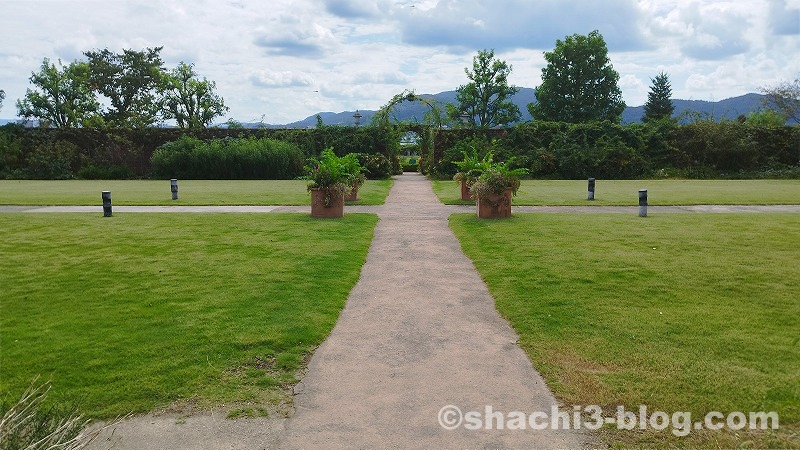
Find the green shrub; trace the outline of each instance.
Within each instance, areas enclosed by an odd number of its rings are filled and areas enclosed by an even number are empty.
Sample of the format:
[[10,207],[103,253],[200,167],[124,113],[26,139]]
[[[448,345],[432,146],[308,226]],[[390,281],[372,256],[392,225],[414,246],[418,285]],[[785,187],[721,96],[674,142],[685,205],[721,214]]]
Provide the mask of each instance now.
[[34,179],[69,179],[74,177],[73,164],[79,150],[77,146],[67,141],[46,141],[35,146],[27,158],[27,177]]
[[395,171],[391,162],[385,155],[377,154],[357,153],[357,155],[360,165],[366,169],[365,174],[368,179],[385,179],[391,177]]
[[83,167],[78,172],[78,178],[90,180],[97,180],[128,179],[135,178],[135,175],[129,167],[121,165],[114,165],[103,167],[91,163]]
[[202,141],[193,137],[184,136],[177,140],[165,144],[156,149],[151,158],[152,173],[154,177],[194,179],[292,179],[302,174],[305,157],[297,147],[288,143],[266,138],[227,138]]

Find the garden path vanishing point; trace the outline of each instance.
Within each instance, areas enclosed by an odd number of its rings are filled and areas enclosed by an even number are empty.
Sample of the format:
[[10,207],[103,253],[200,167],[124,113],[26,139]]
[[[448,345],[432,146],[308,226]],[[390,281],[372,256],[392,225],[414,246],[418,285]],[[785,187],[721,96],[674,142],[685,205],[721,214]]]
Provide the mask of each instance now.
[[91,448],[106,448],[112,442],[115,449],[249,449],[272,448],[288,449],[385,448],[579,448],[592,446],[593,437],[574,430],[498,430],[495,422],[492,430],[444,429],[439,422],[440,409],[448,405],[484,414],[487,406],[505,414],[518,410],[528,415],[538,410],[549,414],[556,401],[518,343],[516,334],[499,314],[485,285],[448,226],[447,219],[454,209],[441,204],[433,193],[429,180],[420,175],[406,174],[397,178],[384,206],[369,208],[381,216],[364,267],[330,336],[315,352],[304,377],[296,388],[295,412],[289,419],[224,419],[224,412],[184,417],[168,414],[139,416],[116,426],[113,436],[102,435]]
[[581,448],[590,437],[569,431],[497,430],[444,429],[437,418],[441,409],[449,404],[466,411],[485,412],[486,405],[506,414],[513,411],[549,413],[556,401],[517,343],[517,336],[495,309],[494,302],[485,285],[448,226],[447,219],[452,210],[439,202],[428,180],[419,174],[398,176],[380,213],[380,220],[362,272],[331,335],[314,354],[295,400],[296,413],[289,419],[279,441],[280,448]]

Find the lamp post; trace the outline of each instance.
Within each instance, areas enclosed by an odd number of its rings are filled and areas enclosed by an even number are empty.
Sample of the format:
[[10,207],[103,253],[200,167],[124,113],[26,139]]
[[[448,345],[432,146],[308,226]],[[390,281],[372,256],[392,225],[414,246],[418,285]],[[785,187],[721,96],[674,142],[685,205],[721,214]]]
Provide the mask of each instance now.
[[463,125],[464,123],[465,127],[470,121],[471,117],[466,110],[460,116]]
[[357,127],[358,127],[360,123],[362,117],[363,117],[357,109],[353,116],[356,128]]

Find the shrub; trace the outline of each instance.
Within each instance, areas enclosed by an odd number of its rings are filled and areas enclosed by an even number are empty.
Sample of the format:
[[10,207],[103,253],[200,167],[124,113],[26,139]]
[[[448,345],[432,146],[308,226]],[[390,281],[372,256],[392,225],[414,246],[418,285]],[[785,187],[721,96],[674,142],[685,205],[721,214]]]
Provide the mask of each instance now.
[[79,151],[76,145],[66,141],[46,141],[34,147],[27,159],[27,174],[29,178],[38,179],[68,179],[73,178],[74,174],[72,166],[75,159]]
[[117,179],[130,179],[135,178],[135,175],[129,167],[121,165],[113,165],[106,167],[102,167],[91,163],[83,167],[78,172],[78,177],[82,179],[93,180],[100,180],[104,179],[108,180]]
[[390,177],[394,172],[392,164],[386,156],[381,154],[374,154],[358,153],[357,155],[360,165],[365,168],[365,174],[368,179],[385,179]]
[[191,137],[184,136],[177,140],[160,146],[153,154],[151,162],[153,176],[166,178],[207,179],[292,179],[302,174],[304,156],[298,148],[291,144],[266,138],[227,138],[204,141]]

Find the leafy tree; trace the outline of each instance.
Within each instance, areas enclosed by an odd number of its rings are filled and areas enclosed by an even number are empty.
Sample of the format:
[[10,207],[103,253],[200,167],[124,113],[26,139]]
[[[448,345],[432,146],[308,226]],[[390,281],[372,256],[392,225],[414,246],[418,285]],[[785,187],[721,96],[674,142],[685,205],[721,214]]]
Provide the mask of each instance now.
[[651,79],[652,85],[648,95],[648,99],[644,106],[644,114],[641,120],[646,123],[652,121],[671,118],[674,111],[674,106],[671,99],[672,93],[668,75],[662,71],[656,77]]
[[454,119],[459,119],[464,112],[469,118],[470,123],[482,127],[489,127],[508,124],[519,119],[521,115],[519,109],[510,99],[520,88],[508,85],[508,76],[512,70],[512,66],[503,61],[495,59],[494,49],[480,51],[473,59],[473,69],[465,68],[465,72],[470,82],[458,87],[456,98],[459,106],[449,108],[449,114]]
[[800,123],[800,76],[792,82],[784,82],[771,86],[767,86],[760,88],[761,92],[766,95],[766,105],[796,123]]
[[788,118],[782,112],[769,109],[754,111],[749,113],[745,118],[744,122],[748,124],[766,126],[784,126]]
[[557,40],[555,50],[543,53],[547,64],[542,70],[542,83],[536,90],[537,103],[532,103],[527,106],[534,119],[549,121],[558,121],[576,123],[607,120],[618,123],[625,106],[618,84],[619,75],[611,65],[606,44],[601,34],[596,30],[585,36],[577,34],[566,37],[564,41]]
[[163,47],[157,47],[139,51],[126,49],[120,54],[113,53],[107,49],[96,51],[88,51],[83,54],[87,56],[90,70],[90,81],[92,89],[107,98],[110,104],[104,113],[105,122],[110,126],[139,128],[149,126],[156,123],[160,108],[158,96],[164,70],[162,61],[159,54]]
[[214,91],[216,86],[215,82],[204,79],[199,80],[193,68],[193,64],[188,64],[181,62],[177,67],[164,77],[163,115],[165,119],[175,119],[180,128],[203,128],[210,124],[214,118],[223,115],[228,109],[224,104],[223,98],[217,95]]
[[48,58],[44,58],[39,73],[33,72],[29,80],[35,89],[27,89],[25,97],[17,101],[18,115],[26,119],[37,119],[44,125],[50,125],[60,128],[71,128],[84,125],[97,115],[99,105],[88,84],[89,68],[88,63],[75,61],[65,67],[59,59],[58,67],[50,62]]

